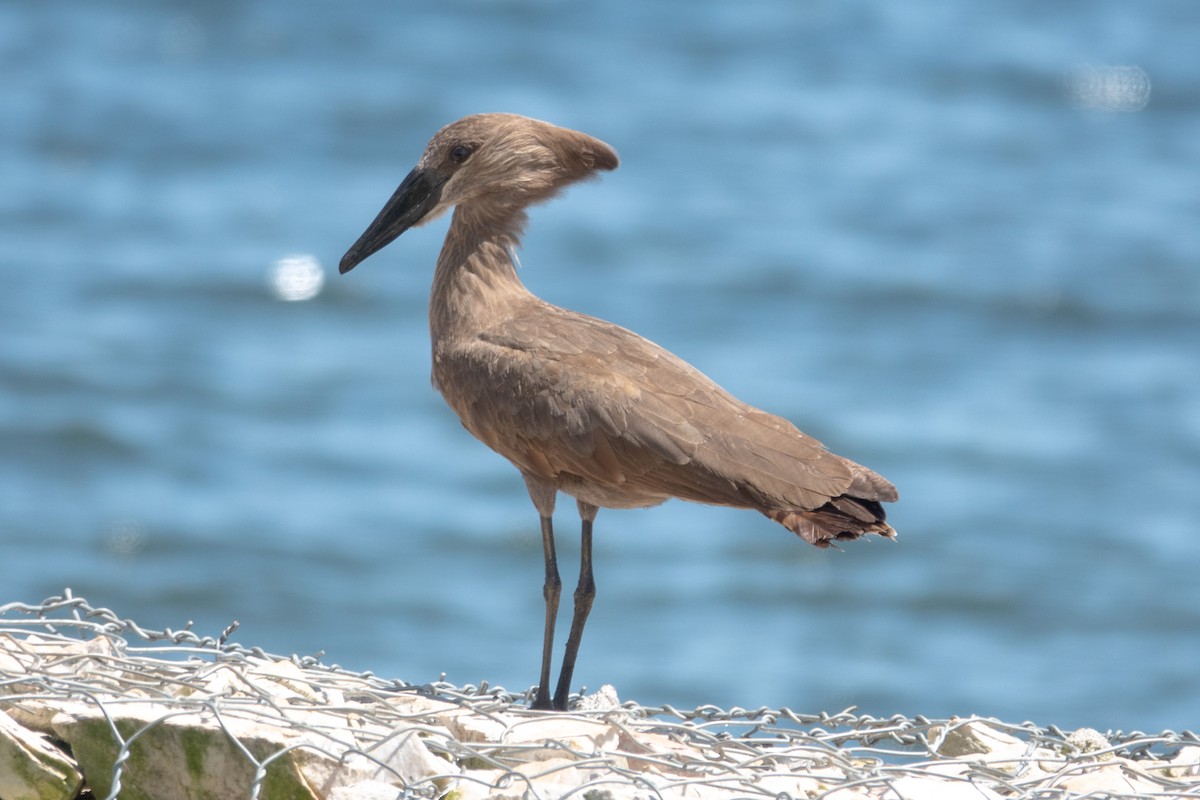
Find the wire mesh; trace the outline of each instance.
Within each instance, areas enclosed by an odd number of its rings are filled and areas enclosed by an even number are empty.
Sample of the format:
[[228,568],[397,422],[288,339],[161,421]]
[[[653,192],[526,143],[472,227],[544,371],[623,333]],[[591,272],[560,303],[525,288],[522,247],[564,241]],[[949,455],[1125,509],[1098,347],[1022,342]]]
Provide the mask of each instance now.
[[0,712],[70,755],[86,780],[82,796],[270,798],[448,798],[498,797],[603,800],[622,798],[889,798],[1200,798],[1200,740],[1193,732],[1132,733],[1064,730],[978,718],[871,717],[853,712],[802,714],[789,709],[647,706],[617,701],[611,689],[573,699],[571,713],[528,710],[530,695],[488,686],[417,685],[326,665],[311,657],[283,657],[227,641],[235,625],[213,638],[183,629],[149,630],[68,592],[40,603],[0,605]]

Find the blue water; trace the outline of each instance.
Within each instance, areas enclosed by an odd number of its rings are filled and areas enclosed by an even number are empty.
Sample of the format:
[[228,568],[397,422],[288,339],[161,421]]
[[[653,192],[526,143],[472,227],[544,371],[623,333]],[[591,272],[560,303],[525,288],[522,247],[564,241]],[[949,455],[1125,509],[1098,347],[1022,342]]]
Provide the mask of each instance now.
[[[334,267],[441,125],[473,111],[515,111],[590,132],[620,150],[623,167],[535,212],[521,257],[527,284],[550,301],[623,323],[683,355],[744,399],[774,411],[893,480],[903,494],[891,517],[901,537],[819,552],[757,514],[673,503],[648,511],[602,511],[597,523],[597,598],[576,679],[648,704],[770,706],[932,716],[982,714],[1049,724],[1152,730],[1200,727],[1200,54],[1200,7],[1193,2],[650,2],[246,2],[0,3],[4,122],[0,126],[0,603],[73,591],[148,626],[195,625],[209,635],[238,619],[237,641],[407,680],[530,686],[540,657],[542,564],[535,516],[516,470],[467,435],[430,386],[426,299],[444,221],[409,233],[346,277]],[[279,263],[295,255],[327,279],[310,300],[285,302],[271,284]],[[560,503],[561,571],[571,584],[578,550],[574,510]]]

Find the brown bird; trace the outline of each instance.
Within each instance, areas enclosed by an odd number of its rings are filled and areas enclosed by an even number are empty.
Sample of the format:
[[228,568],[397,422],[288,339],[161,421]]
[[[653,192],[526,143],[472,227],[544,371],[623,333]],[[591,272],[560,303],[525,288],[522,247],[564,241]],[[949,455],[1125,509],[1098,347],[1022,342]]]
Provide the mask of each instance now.
[[[818,547],[868,534],[895,537],[881,504],[899,499],[892,484],[867,468],[832,453],[784,419],[741,402],[689,364],[659,346],[615,324],[549,304],[530,293],[518,278],[513,252],[526,222],[525,207],[548,199],[569,184],[618,167],[618,155],[605,143],[579,132],[511,114],[480,114],[466,117],[439,130],[380,213],[339,262],[343,274],[409,229],[455,208],[434,275],[429,309],[434,384],[473,435],[512,462],[521,472],[540,519],[545,561],[545,621],[541,672],[533,708],[566,709],[575,660],[595,592],[592,570],[592,525],[599,508],[637,508],[657,505],[670,498],[757,510]],[[555,621],[561,589],[551,521],[558,491],[575,497],[582,520],[581,569],[564,659],[554,696],[548,693]]]

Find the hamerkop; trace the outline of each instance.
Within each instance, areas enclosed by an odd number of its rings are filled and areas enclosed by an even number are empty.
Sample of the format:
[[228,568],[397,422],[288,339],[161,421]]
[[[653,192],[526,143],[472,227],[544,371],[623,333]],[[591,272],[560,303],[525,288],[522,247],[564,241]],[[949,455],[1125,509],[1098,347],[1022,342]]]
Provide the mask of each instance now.
[[[411,228],[455,208],[434,275],[429,309],[434,384],[473,435],[512,462],[521,472],[540,519],[545,561],[545,622],[540,680],[532,706],[566,710],[575,660],[595,592],[592,570],[592,525],[599,508],[649,508],[671,498],[757,510],[818,547],[872,533],[894,538],[881,504],[899,498],[894,486],[872,471],[832,453],[784,419],[741,402],[689,364],[659,346],[615,324],[551,305],[530,293],[518,278],[513,254],[526,220],[525,207],[546,200],[568,185],[618,165],[618,155],[605,143],[579,132],[511,114],[480,114],[466,117],[436,132],[417,164],[339,264],[343,274]],[[561,589],[551,519],[559,490],[575,498],[582,521],[581,567],[570,631],[555,694],[549,695],[553,634]]]

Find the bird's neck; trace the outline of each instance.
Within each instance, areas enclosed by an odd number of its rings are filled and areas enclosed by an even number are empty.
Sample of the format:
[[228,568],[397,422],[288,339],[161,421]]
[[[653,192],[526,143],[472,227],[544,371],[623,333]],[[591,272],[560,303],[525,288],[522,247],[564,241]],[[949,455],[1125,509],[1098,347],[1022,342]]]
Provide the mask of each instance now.
[[430,324],[435,346],[440,338],[482,327],[506,313],[512,304],[529,298],[530,294],[518,278],[513,255],[526,219],[523,212],[488,213],[463,205],[455,209],[447,236],[437,262],[430,301]]

